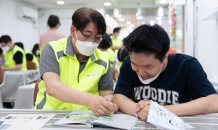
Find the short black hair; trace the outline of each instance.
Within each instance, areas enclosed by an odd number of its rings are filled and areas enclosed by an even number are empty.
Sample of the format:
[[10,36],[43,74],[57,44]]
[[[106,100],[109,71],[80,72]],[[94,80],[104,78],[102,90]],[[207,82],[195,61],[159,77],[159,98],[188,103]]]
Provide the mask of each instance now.
[[113,35],[115,32],[119,32],[121,28],[119,27],[117,27],[113,29]]
[[90,8],[84,7],[82,8],[80,8],[75,11],[72,17],[72,26],[73,24],[76,28],[77,29],[83,31],[84,28],[91,22],[92,22],[96,25],[98,30],[98,34],[103,34],[101,35],[105,34],[106,30],[106,23],[104,17],[103,18],[102,14],[95,10]]
[[55,15],[50,15],[48,19],[47,23],[50,28],[54,28],[57,24],[60,24],[59,17]]
[[167,33],[163,28],[156,24],[154,25],[146,25],[146,24],[138,27],[132,32],[129,35],[124,41],[124,45],[126,46],[128,52],[131,54],[131,52],[140,53],[151,54],[155,54],[155,58],[159,59],[162,63],[164,57],[168,51],[170,46],[170,41],[169,37]]
[[121,48],[118,50],[117,57],[120,62],[123,62],[124,60],[129,54],[125,47],[124,47],[122,48]]
[[112,42],[108,34],[106,32],[103,36],[103,39],[98,47],[99,48],[103,49],[107,49],[111,47],[112,46]]
[[5,42],[3,43],[8,44],[8,42],[12,41],[10,37],[11,36],[6,35],[2,35],[0,39],[0,43],[1,43]]
[[23,49],[24,51],[24,47],[22,42],[15,42],[14,45],[16,45]]
[[1,47],[0,50],[0,56],[3,52],[2,48]]

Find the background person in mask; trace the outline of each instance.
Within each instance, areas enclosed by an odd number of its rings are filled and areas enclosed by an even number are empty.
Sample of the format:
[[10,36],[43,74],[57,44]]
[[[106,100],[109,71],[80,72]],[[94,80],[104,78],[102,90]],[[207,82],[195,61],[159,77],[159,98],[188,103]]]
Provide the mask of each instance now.
[[23,45],[24,44],[20,42],[17,42],[13,44],[16,45],[23,49],[25,53],[26,59],[27,61],[31,61],[35,63],[38,69],[39,67],[39,63],[36,57],[32,52],[26,51],[25,50]]
[[5,62],[3,51],[0,47],[0,66],[4,66]]
[[117,27],[115,29],[114,27],[113,33],[110,37],[112,41],[112,45],[110,49],[111,49],[115,52],[117,52],[120,48],[124,47],[123,46],[120,39],[119,40],[118,36],[120,32],[121,28]]
[[36,57],[39,62],[40,59],[40,55],[39,44],[37,42],[33,47],[32,52]]
[[1,47],[3,51],[3,52],[7,52],[5,54],[5,65],[4,69],[5,71],[10,70],[27,70],[27,65],[26,60],[25,53],[23,49],[13,44],[11,39],[10,36],[6,35],[2,35],[4,36],[1,36],[0,41]]
[[[218,113],[218,96],[214,88],[207,78],[207,76],[202,67],[196,58],[182,54],[174,54],[168,55],[169,45],[170,41],[168,35],[163,28],[158,25],[151,26],[149,25],[142,25],[135,29],[124,41],[124,45],[127,49],[130,55],[124,61],[121,67],[119,78],[115,90],[114,101],[118,106],[120,111],[132,115],[134,115],[137,109],[140,118],[146,122],[150,105],[150,101],[144,101],[147,100],[152,100],[161,104],[167,104],[166,109],[179,116],[195,115],[199,114]],[[135,96],[135,101],[130,100],[130,98],[134,92]]]
[[95,10],[88,8],[83,7],[75,11],[72,17],[72,25],[70,28],[70,35],[68,38],[64,38],[57,41],[51,42],[45,44],[41,47],[40,66],[41,81],[39,84],[39,90],[36,101],[35,109],[48,109],[71,110],[86,110],[91,109],[94,114],[98,116],[101,115],[108,115],[117,111],[117,106],[111,102],[109,102],[113,100],[113,83],[112,74],[107,54],[97,49],[98,46],[102,39],[102,35],[106,32],[106,25],[105,21],[103,17],[100,13]]
[[59,20],[58,16],[54,15],[50,15],[48,19],[47,23],[49,27],[49,31],[45,33],[40,36],[40,41],[39,48],[44,44],[51,41],[56,41],[62,38],[65,38],[65,35],[62,33],[57,32],[58,27],[61,25]]
[[106,32],[103,36],[104,38],[101,42],[99,46],[98,45],[98,49],[106,53],[107,53],[109,58],[112,71],[113,77],[113,78],[116,82],[118,80],[119,72],[119,68],[117,64],[118,63],[115,59],[115,56],[113,51],[109,49],[111,47],[112,43],[111,39],[110,38]]

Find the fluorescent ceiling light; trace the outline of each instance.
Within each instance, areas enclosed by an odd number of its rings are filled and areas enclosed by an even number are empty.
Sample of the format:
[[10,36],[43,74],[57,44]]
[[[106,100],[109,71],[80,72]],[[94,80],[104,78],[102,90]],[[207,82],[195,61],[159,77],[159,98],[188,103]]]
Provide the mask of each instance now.
[[154,25],[155,23],[155,21],[151,20],[150,23],[150,25]]
[[132,28],[135,26],[133,25],[128,26]]
[[163,16],[163,13],[158,13],[158,16],[161,17]]
[[121,15],[117,15],[114,17],[121,18]]
[[57,4],[61,5],[64,4],[64,1],[57,1]]
[[161,4],[165,4],[167,2],[165,0],[161,0],[160,2]]
[[124,18],[120,18],[119,21],[125,21],[125,19]]
[[136,16],[139,16],[139,13],[136,13]]
[[131,24],[131,21],[127,21],[126,24]]
[[136,19],[143,19],[143,16],[137,16]]
[[161,17],[157,17],[156,20],[161,20],[163,18]]
[[109,2],[105,2],[104,5],[106,6],[110,6],[112,4]]

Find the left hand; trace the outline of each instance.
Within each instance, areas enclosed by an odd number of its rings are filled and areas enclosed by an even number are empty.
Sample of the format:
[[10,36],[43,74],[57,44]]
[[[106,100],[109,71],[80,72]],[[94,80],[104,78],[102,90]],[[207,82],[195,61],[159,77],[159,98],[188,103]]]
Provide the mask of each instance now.
[[136,108],[136,110],[139,111],[141,110],[148,105],[150,106],[150,101],[149,100],[145,101],[146,100],[141,100],[137,103]]
[[150,106],[150,103],[148,104],[142,109],[138,112],[139,118],[144,121],[146,122],[147,120],[148,115]]

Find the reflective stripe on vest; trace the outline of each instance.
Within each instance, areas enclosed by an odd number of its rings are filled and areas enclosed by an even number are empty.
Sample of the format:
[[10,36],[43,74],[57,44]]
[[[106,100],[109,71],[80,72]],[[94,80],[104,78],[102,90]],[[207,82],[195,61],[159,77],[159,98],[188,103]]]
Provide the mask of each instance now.
[[[87,61],[86,65],[82,72],[79,75],[79,70],[80,64],[76,56],[72,50],[71,52],[68,48],[72,47],[73,48],[71,41],[71,39],[64,38],[57,41],[52,42],[48,43],[50,44],[54,51],[56,56],[56,60],[58,61],[60,70],[59,81],[69,86],[70,87],[80,91],[86,92],[95,95],[99,95],[98,84],[98,83],[103,75],[107,73],[109,62],[108,56],[107,54],[100,51],[100,50],[96,49],[93,55],[91,55]],[[89,110],[89,108],[88,107],[76,104],[68,103],[59,100],[51,96],[50,96],[46,93],[46,89],[44,81],[42,80],[39,84],[39,91],[37,95],[36,104],[35,109],[47,109],[68,110]],[[41,48],[41,50],[46,45],[44,44]]]
[[6,52],[5,57],[5,67],[12,67],[16,66],[16,63],[13,58],[14,54],[18,51],[22,53],[23,55],[22,65],[22,69],[20,70],[27,70],[27,65],[25,53],[22,48],[21,48],[16,45],[14,45],[14,48],[10,51]]

